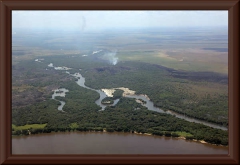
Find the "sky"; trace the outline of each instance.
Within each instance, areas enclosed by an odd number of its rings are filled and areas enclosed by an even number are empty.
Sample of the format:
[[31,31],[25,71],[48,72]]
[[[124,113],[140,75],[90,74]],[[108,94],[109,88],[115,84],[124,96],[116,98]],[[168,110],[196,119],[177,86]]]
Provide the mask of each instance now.
[[121,28],[137,28],[160,27],[205,27],[228,26],[228,10],[216,11],[210,11],[206,10],[204,11],[200,10],[184,11],[171,10],[167,11],[159,11],[155,10],[145,11],[147,10],[140,11],[136,11],[132,10],[128,11],[108,11],[110,10],[102,11],[91,11],[87,10],[83,11],[63,10],[56,11],[26,10],[12,10],[12,25],[13,29],[18,28],[47,28],[70,29],[78,29],[82,31],[94,30],[98,29],[99,30]]

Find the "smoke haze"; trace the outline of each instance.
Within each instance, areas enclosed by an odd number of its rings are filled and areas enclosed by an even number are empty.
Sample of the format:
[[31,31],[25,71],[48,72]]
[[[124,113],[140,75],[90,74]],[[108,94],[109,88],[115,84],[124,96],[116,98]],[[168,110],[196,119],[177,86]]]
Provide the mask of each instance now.
[[116,65],[118,61],[118,57],[116,56],[117,52],[118,51],[113,51],[111,52],[105,53],[103,57],[105,57],[103,58],[107,60],[111,63],[109,64]]

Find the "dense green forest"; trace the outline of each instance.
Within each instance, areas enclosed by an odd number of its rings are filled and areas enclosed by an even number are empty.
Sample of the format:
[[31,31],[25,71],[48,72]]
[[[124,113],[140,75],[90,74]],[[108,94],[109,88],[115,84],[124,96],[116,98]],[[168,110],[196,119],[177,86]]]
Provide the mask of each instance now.
[[[114,98],[121,98],[116,106],[109,106],[103,111],[98,111],[102,109],[93,102],[100,97],[97,92],[83,88],[77,85],[74,78],[63,71],[56,70],[47,66],[50,62],[55,66],[64,66],[72,68],[69,72],[72,73],[80,72],[86,79],[85,85],[95,89],[108,88],[126,87],[137,92],[137,94],[147,94],[149,98],[153,101],[155,105],[163,109],[184,113],[189,116],[223,125],[227,125],[228,121],[227,115],[228,111],[227,93],[223,87],[227,86],[224,76],[213,73],[210,76],[200,75],[205,78],[194,77],[190,74],[184,77],[181,71],[181,77],[177,77],[178,72],[175,72],[159,65],[155,65],[142,62],[130,62],[126,61],[120,62],[116,65],[110,65],[103,60],[93,59],[96,57],[84,57],[75,55],[75,57],[63,56],[54,56],[44,57],[45,61],[37,62],[25,60],[13,65],[12,90],[13,99],[12,106],[12,125],[21,126],[28,124],[48,124],[43,128],[32,128],[28,131],[24,130],[20,131],[13,128],[13,135],[28,134],[30,130],[31,134],[43,132],[75,130],[82,131],[102,131],[135,132],[148,133],[161,136],[181,136],[176,132],[185,132],[191,134],[186,139],[191,139],[204,140],[210,143],[217,144],[228,145],[228,132],[221,130],[183,120],[170,115],[149,111],[134,99],[121,97],[123,91],[117,90],[114,94]],[[57,110],[59,102],[55,100],[51,99],[52,90],[62,87],[69,90],[65,97],[57,97],[55,98],[66,102],[61,112]]]
[[[109,132],[117,131],[120,132],[127,132],[150,133],[154,135],[178,136],[177,131],[190,133],[192,136],[186,138],[191,139],[204,140],[209,143],[227,145],[228,143],[228,135],[227,131],[212,128],[199,124],[188,122],[182,119],[179,119],[171,115],[154,112],[148,110],[135,101],[135,99],[127,98],[122,97],[116,106],[109,107],[103,111],[99,111],[100,107],[93,103],[97,97],[97,93],[78,86],[74,82],[70,82],[62,86],[70,88],[70,92],[62,100],[66,101],[66,106],[64,106],[64,112],[57,110],[58,101],[53,100],[49,100],[19,109],[14,109],[12,114],[13,118],[12,123],[18,126],[20,125],[33,124],[40,124],[47,123],[46,127],[42,129],[29,129],[32,134],[44,132],[59,131],[68,131],[72,130],[85,131],[102,131],[105,129]],[[20,134],[28,134],[28,130],[16,131],[13,128],[13,134],[17,135]],[[71,128],[74,123],[75,127]]]
[[[166,110],[171,110],[199,119],[204,120],[226,126],[228,125],[228,97],[227,92],[226,77],[222,78],[219,76],[217,77],[214,72],[205,79],[199,80],[198,76],[183,78],[175,78],[176,72],[172,75],[166,68],[146,63],[132,62],[122,62],[115,66],[111,66],[92,69],[83,74],[86,79],[86,85],[90,87],[99,89],[104,88],[114,88],[123,86],[135,91],[139,94],[147,94],[149,98],[153,101],[156,106]],[[215,75],[217,79],[212,79]],[[211,80],[207,79],[211,78]]]
[[[116,65],[110,65],[104,61],[94,60],[94,57],[84,58],[80,56],[76,56],[72,58],[68,56],[51,56],[49,57],[45,57],[45,61],[42,63],[36,63],[27,61],[23,62],[17,66],[13,66],[16,72],[13,76],[13,84],[17,86],[21,84],[28,84],[35,87],[43,87],[44,90],[49,94],[49,90],[46,90],[45,86],[57,86],[61,85],[61,82],[73,79],[74,77],[66,76],[65,71],[57,71],[52,68],[48,68],[47,65],[51,62],[56,66],[66,66],[74,69],[68,71],[72,73],[80,72],[86,79],[85,85],[95,89],[107,88],[126,87],[137,92],[137,94],[147,94],[150,99],[154,102],[155,106],[168,110],[172,110],[189,116],[226,126],[228,125],[228,99],[227,76],[223,76],[215,73],[196,73],[194,74],[186,72],[184,77],[184,73],[175,71],[162,66],[139,62],[120,62]],[[17,81],[20,76],[23,81]],[[25,68],[23,73],[20,68]],[[34,66],[35,71],[31,72]],[[46,67],[49,70],[45,70]]]

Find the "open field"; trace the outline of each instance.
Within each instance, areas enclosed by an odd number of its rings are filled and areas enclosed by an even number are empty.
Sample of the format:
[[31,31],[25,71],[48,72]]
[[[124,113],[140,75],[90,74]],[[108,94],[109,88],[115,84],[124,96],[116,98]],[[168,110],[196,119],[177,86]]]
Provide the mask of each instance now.
[[32,129],[30,128],[35,129],[42,129],[48,124],[27,124],[23,126],[17,126],[13,124],[12,125],[12,129],[16,130],[14,131],[21,130],[19,131],[23,130]]
[[119,59],[123,61],[139,61],[157,64],[167,67],[181,70],[196,71],[210,71],[228,74],[228,58],[227,53],[223,52],[219,53],[220,52],[204,51],[196,49],[188,50],[183,50],[179,49],[181,50],[172,50],[171,52],[167,50],[151,51],[147,52],[147,51],[143,52],[139,51],[120,51],[118,54]]
[[39,56],[60,55],[67,55],[71,56],[76,55],[91,55],[93,51],[104,49],[113,50],[117,52],[116,56],[118,57],[119,61],[140,61],[150,63],[157,64],[171,68],[190,71],[210,71],[228,74],[228,37],[226,28],[207,29],[202,28],[184,29],[155,29],[135,30],[109,31],[86,33],[76,31],[63,33],[52,31],[43,32],[33,31],[28,33],[25,31],[20,31],[13,35],[13,64],[22,59],[34,58]]

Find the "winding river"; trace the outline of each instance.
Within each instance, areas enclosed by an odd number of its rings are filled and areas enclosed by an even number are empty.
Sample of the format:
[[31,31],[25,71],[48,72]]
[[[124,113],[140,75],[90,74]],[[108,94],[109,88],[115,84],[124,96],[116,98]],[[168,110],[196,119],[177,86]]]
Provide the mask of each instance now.
[[58,110],[64,111],[62,110],[64,105],[66,104],[64,103],[66,102],[55,99],[56,96],[65,97],[67,91],[68,92],[70,91],[64,88],[61,88],[54,90],[54,92],[52,96],[52,99],[59,101],[61,104],[62,105],[58,106]]
[[[104,98],[108,96],[101,90],[98,90],[85,86],[85,79],[80,73],[70,74],[69,72],[65,72],[73,76],[78,79],[76,82],[78,85],[87,89],[88,89],[98,92],[100,96],[99,99],[98,99],[94,102],[102,108],[101,110],[104,110],[107,105],[105,105],[101,103]],[[117,103],[117,102],[115,99],[114,102],[115,106]]]
[[[207,126],[215,128],[225,130],[229,130],[226,127],[204,121],[189,117],[182,114],[177,113],[169,110],[165,111],[159,108],[154,106],[154,104],[147,96],[143,95],[137,95],[133,94],[131,95],[125,95],[124,97],[139,99],[146,101],[146,102],[147,103],[142,105],[148,108],[148,110],[150,110],[155,111],[161,113],[165,113],[173,115],[179,118],[183,119],[187,121],[192,122],[203,124]],[[107,105],[102,104],[101,101],[107,96],[102,90],[98,90],[85,86],[85,79],[80,73],[70,74],[70,73],[66,71],[68,74],[73,76],[78,79],[76,82],[79,86],[98,92],[100,94],[100,98],[94,102],[102,108],[101,110],[104,110]],[[115,99],[113,105],[116,105],[119,100],[120,99]]]

